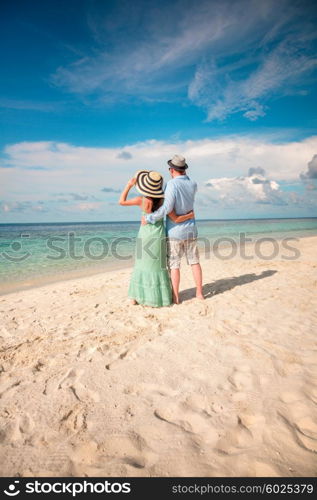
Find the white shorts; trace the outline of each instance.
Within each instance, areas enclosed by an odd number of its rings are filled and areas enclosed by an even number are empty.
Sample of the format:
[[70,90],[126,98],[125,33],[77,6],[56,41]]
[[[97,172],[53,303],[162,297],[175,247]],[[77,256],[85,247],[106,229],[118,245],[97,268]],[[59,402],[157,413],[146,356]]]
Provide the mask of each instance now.
[[176,239],[172,239],[168,238],[167,243],[167,248],[168,264],[170,269],[176,269],[180,268],[181,258],[185,254],[187,260],[187,264],[191,265],[199,263],[199,253],[197,245],[197,238],[188,239],[184,240]]

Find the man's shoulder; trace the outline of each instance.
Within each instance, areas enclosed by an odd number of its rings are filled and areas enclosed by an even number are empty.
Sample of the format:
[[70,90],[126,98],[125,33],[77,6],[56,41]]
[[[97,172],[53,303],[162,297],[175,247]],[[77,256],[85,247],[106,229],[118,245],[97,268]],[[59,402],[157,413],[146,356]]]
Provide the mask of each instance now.
[[197,185],[196,181],[192,179],[186,175],[185,179],[182,179],[181,178],[181,182],[184,182],[184,180],[189,184],[186,185],[193,187],[197,187]]
[[184,180],[188,182],[196,185],[197,184],[196,181],[195,181],[186,175],[183,178],[179,176],[171,179],[167,182],[167,184],[171,183],[171,185],[175,184],[176,186],[179,182],[183,182]]

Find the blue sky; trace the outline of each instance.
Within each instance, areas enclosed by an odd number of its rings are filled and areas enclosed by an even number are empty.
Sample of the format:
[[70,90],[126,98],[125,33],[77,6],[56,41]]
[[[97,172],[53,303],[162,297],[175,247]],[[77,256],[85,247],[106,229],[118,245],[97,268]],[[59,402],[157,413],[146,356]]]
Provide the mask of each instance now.
[[157,169],[168,179],[166,161],[175,153],[184,154],[190,166],[190,175],[200,183],[195,214],[201,218],[270,217],[317,216],[317,87],[316,24],[317,10],[312,1],[270,0],[204,1],[183,0],[170,2],[146,1],[21,1],[11,0],[3,3],[0,29],[2,65],[0,87],[0,222],[134,220],[138,218],[137,209],[128,210],[117,205],[118,191],[138,168]]

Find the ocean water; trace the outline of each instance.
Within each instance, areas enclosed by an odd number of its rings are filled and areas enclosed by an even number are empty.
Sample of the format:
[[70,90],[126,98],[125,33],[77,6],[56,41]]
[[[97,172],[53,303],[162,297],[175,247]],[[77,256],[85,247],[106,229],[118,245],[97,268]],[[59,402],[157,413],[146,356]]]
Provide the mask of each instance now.
[[[18,224],[0,224],[0,293],[5,293],[9,291],[51,281],[91,274],[109,269],[122,268],[132,264],[136,238],[139,227],[139,222],[91,222],[89,223],[46,223]],[[204,241],[218,242],[228,238],[238,241],[242,234],[253,240],[264,237],[279,239],[286,237],[298,238],[311,235],[317,235],[317,218],[301,218],[295,219],[206,220],[197,222],[199,237],[204,247]]]

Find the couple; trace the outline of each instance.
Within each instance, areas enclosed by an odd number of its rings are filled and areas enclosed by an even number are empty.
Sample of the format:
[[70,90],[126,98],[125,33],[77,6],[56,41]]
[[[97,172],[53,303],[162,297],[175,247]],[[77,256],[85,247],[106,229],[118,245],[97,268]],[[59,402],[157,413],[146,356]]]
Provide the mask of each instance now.
[[[119,204],[125,206],[139,206],[142,211],[142,223],[138,234],[134,268],[131,278],[128,294],[134,304],[141,304],[155,307],[168,306],[173,302],[179,304],[180,262],[182,256],[185,252],[187,263],[191,265],[196,287],[196,297],[204,300],[202,288],[202,275],[197,244],[197,231],[193,209],[194,200],[198,185],[186,175],[187,166],[184,156],[176,155],[168,162],[171,179],[167,183],[164,195],[163,188],[163,178],[158,172],[142,170],[137,172],[135,177],[130,180],[121,194]],[[128,193],[134,184],[141,195],[127,201]],[[166,232],[164,225],[164,216],[166,216]]]

